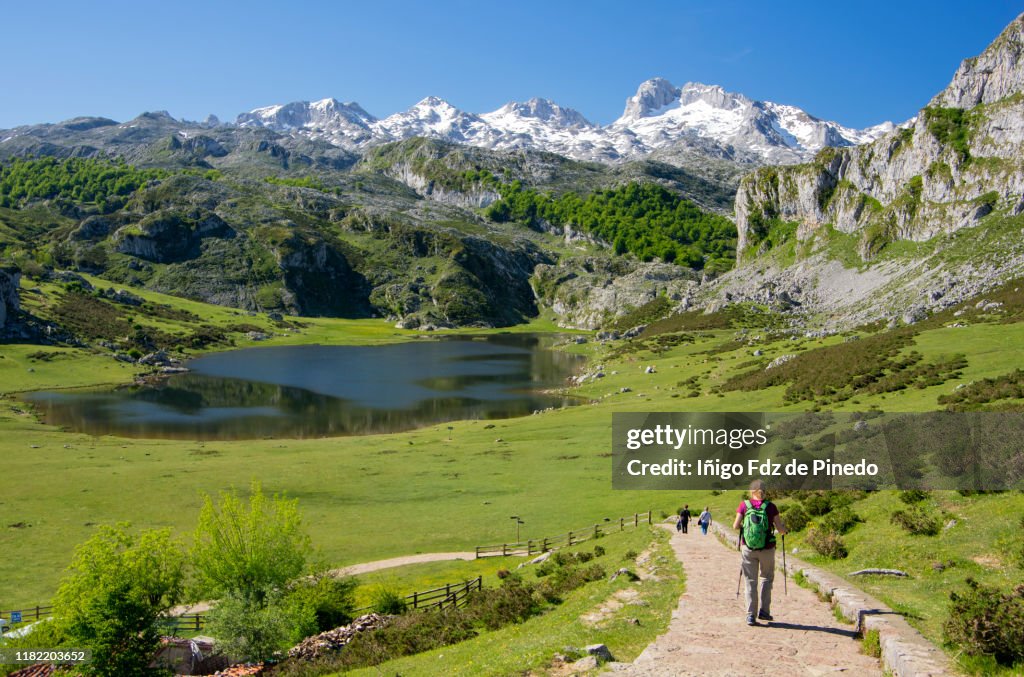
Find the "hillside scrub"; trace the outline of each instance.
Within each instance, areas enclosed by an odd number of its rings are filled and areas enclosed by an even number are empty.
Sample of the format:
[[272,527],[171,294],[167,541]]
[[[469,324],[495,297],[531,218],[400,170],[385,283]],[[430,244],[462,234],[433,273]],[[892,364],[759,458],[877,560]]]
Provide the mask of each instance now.
[[1003,666],[1019,666],[1024,660],[1024,585],[1017,585],[1012,590],[1004,591],[992,586],[983,585],[969,578],[965,581],[967,588],[950,593],[949,616],[942,627],[947,642],[973,656],[990,656]]
[[416,654],[457,643],[509,625],[522,623],[561,603],[564,596],[588,583],[605,579],[605,569],[597,563],[584,567],[578,563],[583,559],[593,559],[592,553],[559,553],[546,563],[548,573],[537,583],[525,581],[518,573],[505,572],[499,586],[472,592],[463,607],[432,611],[394,609],[398,614],[385,627],[357,635],[340,653],[312,664],[296,660],[287,661],[277,667],[274,674],[287,675],[318,675],[375,665],[404,656]]
[[71,158],[64,160],[46,157],[26,160],[16,158],[8,164],[0,163],[0,207],[22,207],[32,200],[61,199],[71,203],[95,204],[101,213],[108,213],[121,208],[135,191],[151,182],[166,178],[170,172],[157,169],[137,169],[121,160]]
[[702,210],[695,204],[656,184],[633,182],[619,188],[594,192],[584,198],[572,192],[556,197],[523,187],[518,181],[501,188],[502,198],[488,207],[487,216],[497,222],[518,221],[535,228],[542,221],[558,226],[574,225],[612,245],[616,254],[632,253],[643,261],[659,260],[697,269],[708,269],[721,273],[731,268],[735,250],[736,235],[735,226],[725,218]]

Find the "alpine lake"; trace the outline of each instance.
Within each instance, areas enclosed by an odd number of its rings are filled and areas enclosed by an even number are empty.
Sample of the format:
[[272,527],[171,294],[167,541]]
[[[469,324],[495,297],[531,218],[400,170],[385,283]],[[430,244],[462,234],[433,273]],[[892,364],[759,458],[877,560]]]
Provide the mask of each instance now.
[[23,395],[47,423],[80,433],[126,437],[209,440],[324,437],[395,432],[455,420],[509,418],[583,402],[559,393],[572,375],[582,368],[584,357],[552,349],[559,336],[532,334],[499,334],[484,336],[453,336],[376,346],[332,346],[314,345],[246,348],[203,356],[186,363],[190,371],[114,389],[34,392]]

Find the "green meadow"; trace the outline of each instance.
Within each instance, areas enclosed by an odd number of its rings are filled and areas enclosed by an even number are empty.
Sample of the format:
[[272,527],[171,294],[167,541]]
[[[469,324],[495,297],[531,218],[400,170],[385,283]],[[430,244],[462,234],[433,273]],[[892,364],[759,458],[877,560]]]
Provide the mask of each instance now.
[[[717,519],[730,520],[741,493],[625,491],[611,489],[611,414],[622,411],[780,411],[809,409],[919,411],[939,409],[938,397],[952,393],[957,385],[1005,375],[1024,366],[1024,327],[1018,314],[1024,298],[1010,286],[1003,315],[961,314],[962,327],[951,327],[953,316],[940,313],[893,349],[891,360],[917,353],[908,370],[965,355],[966,365],[934,384],[906,370],[909,382],[891,391],[823,392],[809,399],[794,399],[789,390],[803,379],[811,389],[820,386],[813,369],[792,372],[793,381],[750,390],[737,389],[735,377],[762,370],[767,361],[784,354],[826,354],[839,365],[865,358],[880,330],[865,327],[855,342],[844,336],[790,338],[762,331],[771,314],[752,312],[710,322],[695,315],[631,343],[570,345],[590,357],[589,372],[600,366],[605,376],[572,390],[589,404],[516,419],[446,423],[403,433],[351,437],[200,442],[96,437],[59,430],[40,422],[17,394],[26,390],[129,382],[137,368],[82,349],[0,344],[0,608],[18,608],[49,602],[75,545],[85,540],[97,524],[127,521],[139,528],[170,526],[185,540],[194,527],[203,496],[234,487],[243,493],[255,478],[268,490],[297,498],[322,561],[334,567],[408,554],[462,550],[516,540],[512,514],[522,517],[522,539],[544,537],[652,509],[656,520],[683,505],[711,505]],[[900,504],[894,492],[876,492],[851,506],[864,520],[845,536],[851,554],[846,560],[825,560],[808,549],[799,533],[789,539],[799,555],[843,575],[867,566],[904,568],[910,579],[856,579],[856,583],[902,612],[929,637],[939,642],[947,595],[968,577],[1003,585],[1018,578],[1019,520],[1024,511],[1021,493],[964,497],[954,493],[933,494],[928,500],[952,527],[933,537],[907,535],[888,520]],[[419,339],[380,320],[286,318],[285,327],[264,317],[141,291],[147,301],[194,313],[205,324],[226,329],[229,341],[189,352],[247,346],[246,333],[227,331],[241,322],[276,335],[262,344],[366,344]],[[420,565],[367,576],[365,583],[409,592],[478,575],[495,576],[497,559],[478,562]],[[43,316],[65,291],[41,284],[38,292],[23,293],[26,307]],[[141,319],[167,334],[184,336],[195,329],[193,320]],[[516,330],[552,331],[553,323],[543,320]],[[448,670],[461,654],[442,650]],[[932,563],[953,561],[937,571]],[[528,631],[509,627],[509,636]]]

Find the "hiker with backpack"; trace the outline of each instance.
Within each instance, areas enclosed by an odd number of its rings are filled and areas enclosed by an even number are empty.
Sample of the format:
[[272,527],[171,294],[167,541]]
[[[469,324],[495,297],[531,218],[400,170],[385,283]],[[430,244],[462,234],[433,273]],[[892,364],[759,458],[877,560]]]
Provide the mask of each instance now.
[[710,527],[712,520],[708,505],[705,508],[698,518],[698,524],[700,527],[703,535],[707,535],[708,528]]
[[747,611],[746,621],[749,626],[757,625],[757,620],[772,621],[773,617],[770,612],[774,577],[776,534],[782,535],[787,532],[777,507],[765,497],[765,483],[761,480],[754,480],[749,487],[750,500],[741,501],[732,528],[740,530],[741,570],[745,584],[745,596]]

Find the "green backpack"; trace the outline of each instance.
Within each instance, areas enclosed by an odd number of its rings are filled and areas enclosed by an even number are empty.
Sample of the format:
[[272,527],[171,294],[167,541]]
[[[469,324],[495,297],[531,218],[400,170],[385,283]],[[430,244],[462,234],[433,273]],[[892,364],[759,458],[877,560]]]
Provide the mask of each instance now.
[[750,500],[744,501],[746,508],[743,521],[742,532],[744,542],[749,549],[763,549],[769,544],[772,531],[767,514],[768,501],[764,501],[755,509]]

